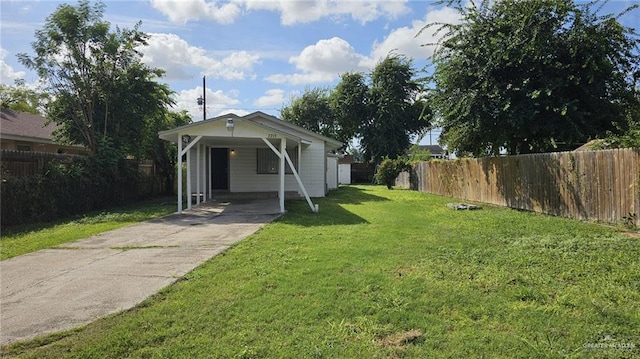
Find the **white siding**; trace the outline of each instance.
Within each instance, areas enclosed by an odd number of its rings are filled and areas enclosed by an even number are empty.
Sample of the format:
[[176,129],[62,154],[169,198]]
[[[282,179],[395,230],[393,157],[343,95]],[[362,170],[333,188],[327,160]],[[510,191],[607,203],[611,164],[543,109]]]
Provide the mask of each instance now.
[[[278,191],[279,185],[279,174],[257,174],[257,152],[255,147],[234,147],[235,153],[230,155],[229,163],[230,179],[230,192],[265,192]],[[310,197],[324,197],[326,193],[325,185],[327,176],[326,169],[326,156],[323,142],[315,142],[308,146],[303,145],[299,162],[299,174]],[[196,151],[194,147],[189,153],[189,165],[192,170],[191,174],[192,192],[196,192],[197,184]],[[293,174],[286,174],[285,179],[285,191],[297,191],[302,197],[302,193]],[[205,191],[208,181],[208,176],[206,181],[201,180],[201,191]],[[331,176],[336,177],[335,173]]]
[[334,157],[327,157],[327,169],[326,173],[327,179],[327,187],[329,190],[338,189],[338,158]]
[[[279,187],[279,175],[275,174],[257,174],[257,152],[256,148],[250,147],[246,148],[235,148],[235,154],[230,157],[230,192],[261,192],[278,191]],[[285,175],[285,191],[296,191],[298,187],[294,175]]]
[[326,193],[325,183],[326,179],[326,154],[324,148],[324,142],[316,141],[307,147],[303,146],[300,162],[300,175],[303,182],[310,197],[324,197]]

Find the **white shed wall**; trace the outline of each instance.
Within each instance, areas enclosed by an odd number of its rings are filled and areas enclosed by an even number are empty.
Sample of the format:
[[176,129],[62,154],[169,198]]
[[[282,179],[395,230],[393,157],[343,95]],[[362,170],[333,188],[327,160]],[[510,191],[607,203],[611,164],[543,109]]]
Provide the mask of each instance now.
[[338,180],[339,184],[351,184],[351,164],[339,164],[338,167]]

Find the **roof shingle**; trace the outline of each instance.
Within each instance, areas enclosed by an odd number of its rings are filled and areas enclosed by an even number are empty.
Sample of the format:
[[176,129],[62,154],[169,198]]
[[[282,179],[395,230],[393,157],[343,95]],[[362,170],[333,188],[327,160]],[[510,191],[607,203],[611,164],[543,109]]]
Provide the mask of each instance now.
[[46,119],[43,116],[29,113],[21,112],[3,108],[4,109],[0,109],[0,116],[1,120],[0,125],[0,133],[2,134],[32,138],[34,138],[51,141],[53,137],[53,133],[57,127],[54,123],[50,123],[45,126]]

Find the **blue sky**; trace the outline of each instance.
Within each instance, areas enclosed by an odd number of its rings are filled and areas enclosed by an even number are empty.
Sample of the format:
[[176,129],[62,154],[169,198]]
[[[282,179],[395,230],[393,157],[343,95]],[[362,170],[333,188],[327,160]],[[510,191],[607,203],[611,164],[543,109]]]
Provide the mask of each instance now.
[[[391,51],[413,58],[416,69],[424,68],[434,48],[419,46],[436,40],[429,30],[416,39],[415,34],[428,22],[456,22],[456,13],[431,1],[384,0],[380,1],[350,0],[343,1],[241,0],[222,1],[204,0],[106,0],[105,20],[116,26],[131,28],[137,21],[142,21],[141,30],[151,34],[148,47],[142,49],[144,63],[166,70],[163,80],[176,92],[177,109],[187,109],[197,121],[202,118],[202,111],[195,102],[202,93],[202,75],[207,77],[207,117],[233,112],[240,115],[258,110],[277,116],[281,108],[309,87],[333,87],[341,73],[349,71],[369,72],[377,62]],[[11,85],[16,78],[24,78],[27,83],[37,83],[37,76],[23,67],[16,59],[16,54],[22,52],[30,53],[35,31],[43,26],[45,19],[63,2],[2,0],[0,4],[0,82]],[[640,0],[614,1],[606,4],[605,11],[616,13]],[[623,25],[640,28],[640,9],[621,18]]]

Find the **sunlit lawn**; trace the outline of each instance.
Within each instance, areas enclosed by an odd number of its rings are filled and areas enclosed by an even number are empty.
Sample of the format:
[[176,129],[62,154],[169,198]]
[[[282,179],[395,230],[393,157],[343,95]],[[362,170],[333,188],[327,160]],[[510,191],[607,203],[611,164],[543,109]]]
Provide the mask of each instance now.
[[50,223],[43,223],[3,228],[0,238],[0,259],[5,259],[47,248],[71,241],[84,238],[103,232],[171,213],[176,211],[176,203],[169,197],[135,204],[92,213],[74,218],[61,220]]
[[539,358],[544,357],[619,358],[640,356],[640,244],[636,240],[599,225],[487,206],[477,211],[455,211],[445,207],[452,199],[408,191],[369,186],[343,187],[318,201],[321,213],[312,215],[305,202],[287,202],[288,214],[203,265],[135,309],[99,320],[81,329],[3,348],[1,357],[56,358],[206,358],[210,357],[229,358]]

